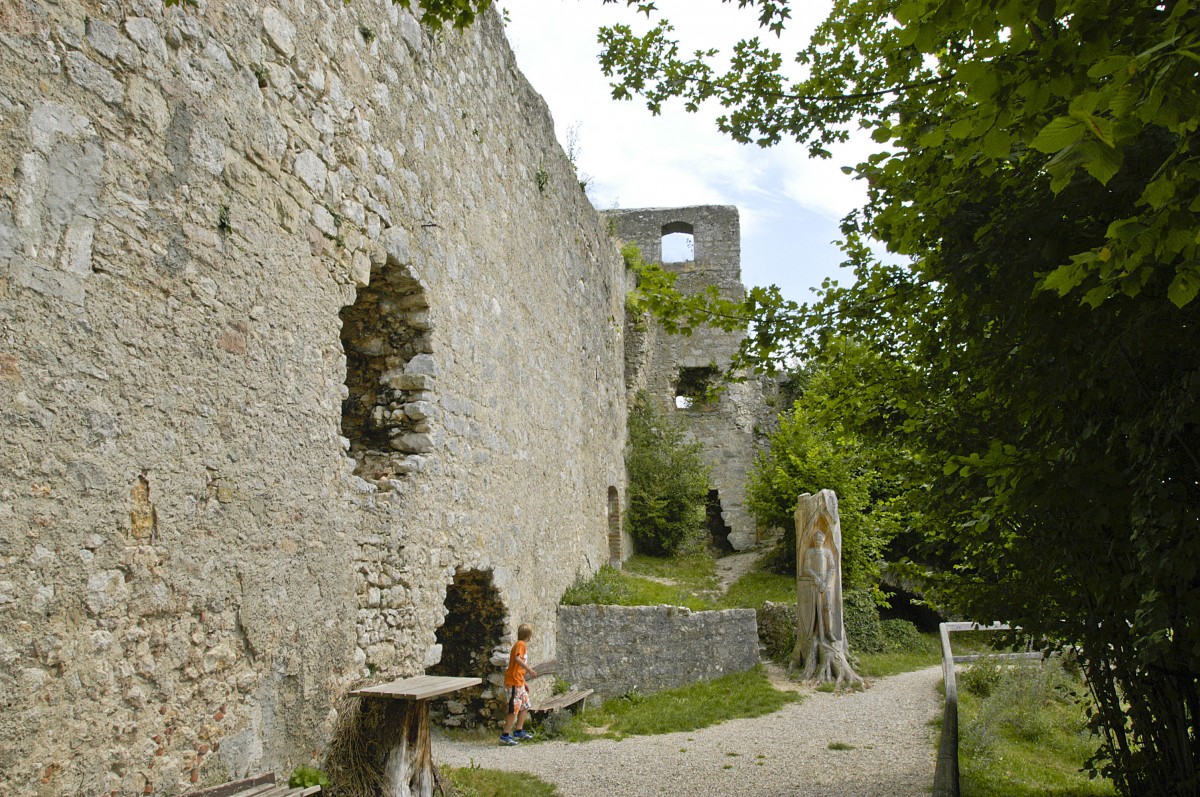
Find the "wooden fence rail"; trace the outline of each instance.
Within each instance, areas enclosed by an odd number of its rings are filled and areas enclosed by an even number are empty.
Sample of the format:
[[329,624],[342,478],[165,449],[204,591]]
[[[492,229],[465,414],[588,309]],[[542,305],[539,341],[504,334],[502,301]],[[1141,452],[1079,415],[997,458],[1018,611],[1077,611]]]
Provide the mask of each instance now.
[[[954,656],[951,649],[950,634],[957,631],[1004,631],[1011,630],[1009,625],[998,623],[987,625],[971,622],[950,622],[939,625],[942,654],[942,663],[945,691],[945,705],[934,780],[933,797],[960,797],[958,748],[959,734],[957,693],[955,673],[955,663],[978,660],[979,656]],[[1041,653],[994,654],[991,658],[1017,659],[1041,659]]]

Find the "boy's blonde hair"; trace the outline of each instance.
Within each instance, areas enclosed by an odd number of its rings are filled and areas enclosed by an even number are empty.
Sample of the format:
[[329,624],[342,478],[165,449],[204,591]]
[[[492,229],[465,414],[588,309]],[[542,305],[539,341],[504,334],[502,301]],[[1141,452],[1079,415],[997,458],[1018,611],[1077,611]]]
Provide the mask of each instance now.
[[527,623],[523,623],[518,628],[517,638],[521,641],[526,641],[531,638],[533,631],[532,625]]

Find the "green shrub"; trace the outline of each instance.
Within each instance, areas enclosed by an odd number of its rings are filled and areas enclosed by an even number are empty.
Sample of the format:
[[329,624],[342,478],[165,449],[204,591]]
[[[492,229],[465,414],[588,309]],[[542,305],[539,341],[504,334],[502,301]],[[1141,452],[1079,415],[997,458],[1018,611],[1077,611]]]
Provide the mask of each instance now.
[[769,447],[758,456],[748,477],[746,504],[760,525],[783,529],[779,544],[771,556],[772,566],[782,572],[795,574],[796,544],[794,518],[798,496],[828,488],[837,494],[842,536],[842,568],[845,585],[859,587],[874,583],[878,578],[884,547],[900,531],[896,514],[887,501],[873,496],[884,491],[880,476],[871,463],[873,455],[863,442],[836,422],[823,418],[805,402],[818,400],[817,394],[807,394],[780,418],[779,428],[771,434]]
[[886,648],[885,641],[876,603],[870,591],[865,589],[852,589],[843,591],[843,620],[850,648],[855,653],[883,653]]
[[633,402],[629,417],[629,443],[626,454],[626,463],[629,476],[629,509],[626,516],[627,529],[640,551],[658,556],[672,555],[681,550],[701,545],[704,539],[708,485],[708,468],[700,458],[701,445],[687,442],[683,428],[654,406],[643,392]]
[[894,618],[880,621],[881,634],[885,651],[890,652],[898,652],[920,648],[923,644],[923,638],[920,632],[914,624],[906,620]]
[[627,605],[627,601],[632,591],[630,580],[619,570],[609,565],[603,565],[591,578],[580,578],[567,589],[561,599],[562,605],[585,605],[590,604]]
[[972,665],[956,676],[957,685],[963,690],[979,698],[988,698],[1004,678],[1005,670],[995,659],[988,657],[976,661]]
[[305,788],[315,786],[319,786],[324,790],[330,786],[330,781],[327,775],[320,769],[308,766],[298,766],[290,775],[288,783],[289,788]]

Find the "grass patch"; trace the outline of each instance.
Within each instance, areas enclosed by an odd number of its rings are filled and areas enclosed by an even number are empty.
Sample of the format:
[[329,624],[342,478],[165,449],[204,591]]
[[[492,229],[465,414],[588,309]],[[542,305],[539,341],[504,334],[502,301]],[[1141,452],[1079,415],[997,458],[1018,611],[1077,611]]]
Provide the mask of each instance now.
[[802,699],[799,694],[774,689],[761,666],[752,670],[649,695],[634,693],[607,701],[597,708],[589,708],[586,713],[572,717],[561,733],[562,737],[575,741],[591,738],[621,739],[628,736],[660,734],[696,730],[736,718],[751,718],[773,713],[785,705]]
[[668,585],[635,576],[605,564],[591,579],[574,583],[564,594],[561,603],[565,605],[577,605],[596,604],[632,606],[667,604],[686,607],[698,611],[712,608],[711,603],[686,587]]
[[519,772],[511,772],[482,768],[472,765],[468,767],[441,766],[442,773],[455,785],[462,797],[559,797],[559,792],[554,786],[531,774]]
[[714,559],[708,552],[702,551],[671,557],[656,557],[643,554],[637,554],[629,558],[624,564],[625,572],[634,574],[667,579],[675,582],[678,586],[694,592],[717,590],[719,586]]
[[752,571],[744,575],[731,585],[726,593],[719,601],[720,608],[747,608],[760,609],[765,601],[785,603],[795,603],[797,598],[796,577],[760,571]]
[[[856,655],[858,666],[856,670],[860,676],[878,678],[922,669],[941,664],[940,640],[938,634],[921,634],[918,639],[912,640],[909,649],[869,654],[865,653]],[[849,640],[853,646],[853,637]]]
[[1060,658],[1052,657],[1044,662],[999,663],[983,659],[964,672],[963,686],[959,689],[961,794],[965,797],[1105,797],[1116,794],[1110,780],[1092,779],[1080,769],[1099,743],[1087,730],[1085,710],[1079,700],[1086,690],[1078,675],[1063,667]]

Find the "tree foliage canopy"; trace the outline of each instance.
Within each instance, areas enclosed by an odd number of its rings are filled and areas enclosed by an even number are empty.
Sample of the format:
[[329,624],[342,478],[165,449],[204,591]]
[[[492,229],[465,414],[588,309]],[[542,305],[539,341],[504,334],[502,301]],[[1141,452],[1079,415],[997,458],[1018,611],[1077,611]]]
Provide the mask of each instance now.
[[[626,25],[603,30],[605,68],[618,79],[616,96],[642,95],[653,112],[677,96],[691,109],[710,99],[727,108],[718,124],[735,139],[769,145],[787,136],[805,142],[819,158],[856,123],[869,130],[880,151],[852,170],[869,184],[869,204],[845,221],[846,249],[857,279],[850,288],[830,284],[815,307],[800,307],[763,292],[740,309],[713,306],[715,321],[742,312],[757,324],[742,354],[750,361],[788,351],[789,341],[805,340],[814,362],[844,356],[834,341],[852,340],[876,358],[859,384],[848,378],[830,399],[848,429],[910,450],[909,497],[920,507],[925,556],[942,564],[930,588],[945,604],[973,617],[1014,621],[1030,635],[1077,644],[1084,650],[1104,745],[1102,765],[1125,794],[1195,794],[1200,788],[1200,629],[1193,619],[1200,611],[1200,318],[1200,222],[1200,10],[1187,0],[1152,3],[1111,0],[840,0],[798,59],[806,74],[791,83],[781,75],[784,58],[758,39],[740,42],[722,71],[712,50],[681,56],[666,22],[637,37]],[[656,304],[692,324],[704,311],[666,293]],[[867,247],[880,239],[902,263],[876,263]],[[753,3],[781,22],[786,4]]]
[[778,428],[771,434],[769,445],[758,457],[747,480],[747,506],[761,525],[784,529],[778,565],[788,572],[795,572],[795,513],[798,495],[831,488],[837,495],[842,531],[842,568],[846,586],[877,591],[884,550],[900,528],[900,517],[892,500],[896,487],[879,468],[880,459],[897,455],[893,448],[882,451],[829,412],[830,389],[837,386],[829,371],[804,375],[804,387],[798,400],[781,415]]

